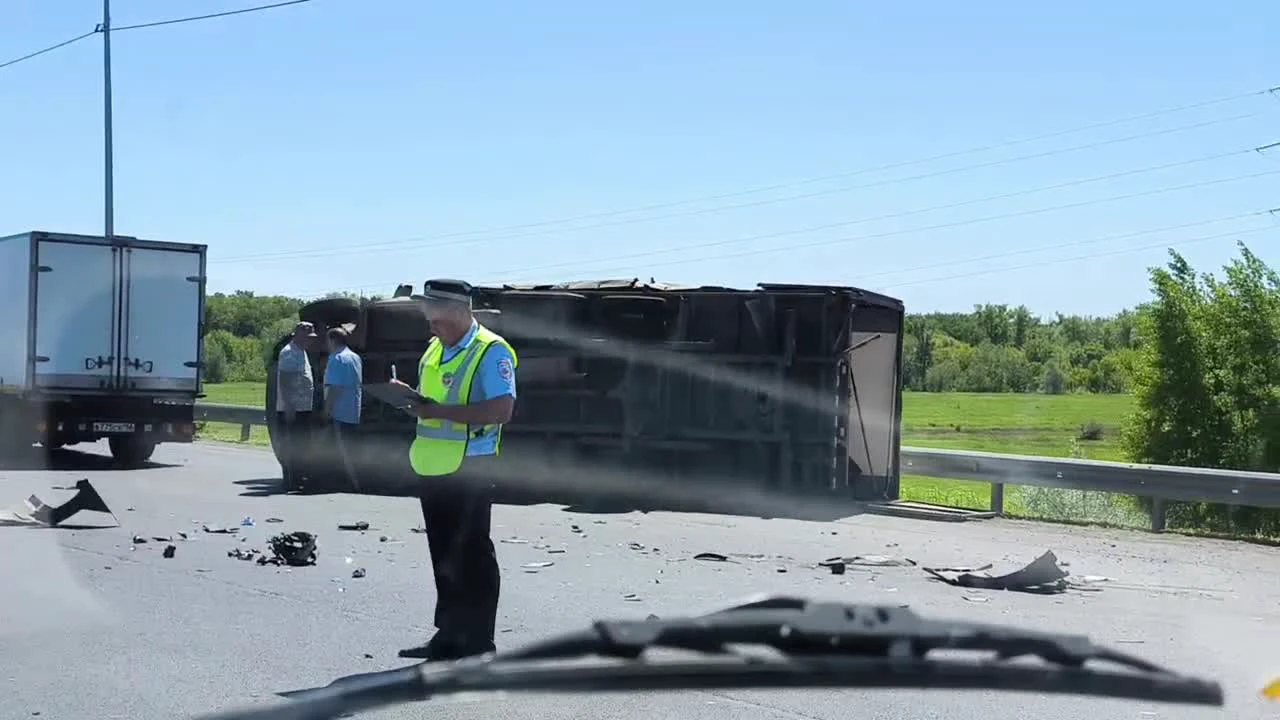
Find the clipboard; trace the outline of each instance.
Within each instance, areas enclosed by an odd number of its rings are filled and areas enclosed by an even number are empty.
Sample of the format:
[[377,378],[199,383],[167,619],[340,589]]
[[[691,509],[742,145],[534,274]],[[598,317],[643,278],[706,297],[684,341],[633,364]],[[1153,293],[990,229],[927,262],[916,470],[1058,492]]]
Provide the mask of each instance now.
[[410,388],[403,385],[390,383],[371,383],[362,385],[364,390],[377,399],[407,413],[416,406],[434,402]]

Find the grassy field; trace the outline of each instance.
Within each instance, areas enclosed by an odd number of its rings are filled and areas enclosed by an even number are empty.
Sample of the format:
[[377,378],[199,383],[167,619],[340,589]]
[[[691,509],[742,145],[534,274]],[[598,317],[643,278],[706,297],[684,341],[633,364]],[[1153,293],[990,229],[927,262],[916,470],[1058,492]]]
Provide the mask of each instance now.
[[[909,446],[1107,460],[1124,460],[1118,443],[1121,425],[1133,402],[1128,395],[1036,395],[948,393],[905,393],[903,415],[903,444]],[[1051,519],[1087,519],[1125,525],[1142,525],[1146,518],[1126,501],[1097,494],[1007,486],[1005,498],[1006,511],[1013,515]],[[902,483],[902,498],[973,509],[989,509],[990,487],[983,483],[905,476]],[[205,386],[206,402],[261,406],[265,394],[262,383],[229,383]],[[204,438],[239,442],[239,428],[209,422],[201,433]],[[253,428],[249,443],[265,444],[269,441],[264,428]]]

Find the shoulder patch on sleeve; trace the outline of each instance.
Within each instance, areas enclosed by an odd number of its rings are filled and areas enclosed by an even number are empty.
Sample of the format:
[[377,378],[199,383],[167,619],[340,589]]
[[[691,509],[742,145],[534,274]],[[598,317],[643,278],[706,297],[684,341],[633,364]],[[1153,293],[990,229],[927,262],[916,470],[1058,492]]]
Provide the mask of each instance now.
[[510,358],[504,357],[497,362],[497,372],[500,378],[505,381],[510,381],[514,375],[513,364]]

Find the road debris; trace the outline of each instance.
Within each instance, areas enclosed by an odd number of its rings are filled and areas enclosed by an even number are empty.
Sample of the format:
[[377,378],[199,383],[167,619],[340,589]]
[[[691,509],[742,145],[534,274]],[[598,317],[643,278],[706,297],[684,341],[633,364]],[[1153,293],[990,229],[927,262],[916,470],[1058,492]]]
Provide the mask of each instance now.
[[269,541],[273,556],[268,562],[294,566],[306,566],[315,564],[318,553],[315,536],[310,533],[299,531],[273,536]]
[[714,562],[729,562],[728,556],[719,553],[709,552],[695,554],[694,559],[696,560]]
[[367,575],[365,568],[359,567],[353,570],[351,577],[356,579],[363,578]]
[[42,525],[54,528],[81,511],[99,512],[110,516],[117,528],[120,523],[103,499],[87,478],[77,481],[73,487],[76,491],[75,495],[62,504],[55,507],[47,505],[34,494],[28,497],[25,502],[28,513],[8,512],[0,512],[0,526],[29,526]]
[[828,566],[835,563],[839,563],[849,566],[874,567],[915,567],[919,563],[909,558],[900,558],[883,555],[857,555],[853,556],[840,556],[829,558],[818,564]]
[[280,518],[276,517],[269,517],[265,519],[265,523],[270,523],[274,524],[277,523],[281,523],[284,521]]
[[1053,552],[1047,551],[1034,561],[1019,570],[1002,575],[994,576],[984,572],[993,566],[989,564],[975,568],[920,568],[936,579],[954,586],[978,589],[1005,590],[1043,594],[1054,594],[1064,592],[1069,586],[1067,579],[1069,572],[1062,568]]
[[819,567],[827,567],[832,575],[841,575],[845,574],[847,564],[845,562],[843,558],[830,558],[819,563]]
[[236,527],[226,527],[215,525],[206,524],[201,527],[205,533],[216,534],[238,534],[240,528]]
[[132,539],[132,543],[136,545],[139,544],[144,544],[148,542],[147,538],[143,537],[139,535],[135,535]]
[[176,545],[169,544],[164,548],[163,553],[163,557],[167,559],[171,559],[175,556],[176,552]]
[[634,593],[628,593],[623,595],[623,600],[630,602],[640,602],[641,600],[640,596]]
[[554,565],[554,563],[550,561],[540,561],[536,562],[525,563],[522,567],[528,569],[540,569],[550,567]]
[[356,521],[358,522],[341,524],[337,526],[339,530],[346,531],[366,531],[370,529],[370,524],[365,521]]

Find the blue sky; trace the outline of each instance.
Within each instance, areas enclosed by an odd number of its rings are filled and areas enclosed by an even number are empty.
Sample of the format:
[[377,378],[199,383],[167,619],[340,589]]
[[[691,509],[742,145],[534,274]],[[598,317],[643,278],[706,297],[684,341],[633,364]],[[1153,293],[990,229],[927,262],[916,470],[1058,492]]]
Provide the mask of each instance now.
[[[432,276],[463,276],[477,281],[560,280],[640,276],[675,282],[748,286],[761,281],[854,284],[901,296],[911,310],[963,310],[979,302],[1024,303],[1037,312],[1108,313],[1147,298],[1145,268],[1161,262],[1170,243],[1207,271],[1221,266],[1234,252],[1236,232],[1265,258],[1280,262],[1280,217],[1237,217],[1280,206],[1280,148],[1263,155],[1250,149],[1280,141],[1280,96],[1261,94],[1014,145],[1006,143],[1280,86],[1280,3],[1029,2],[927,3],[701,1],[449,3],[396,0],[318,0],[291,8],[114,35],[117,233],[209,244],[212,288],[314,295],[337,289],[382,292]],[[0,71],[0,154],[7,170],[0,179],[0,234],[31,229],[101,233],[101,38],[96,37]],[[94,28],[102,8],[97,0],[8,0],[0,14],[0,62]],[[244,7],[248,2],[116,0],[115,26]]]

